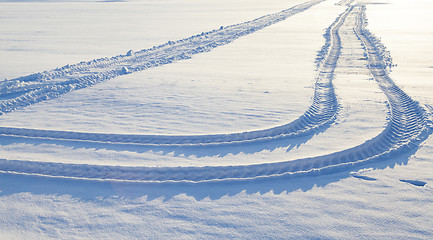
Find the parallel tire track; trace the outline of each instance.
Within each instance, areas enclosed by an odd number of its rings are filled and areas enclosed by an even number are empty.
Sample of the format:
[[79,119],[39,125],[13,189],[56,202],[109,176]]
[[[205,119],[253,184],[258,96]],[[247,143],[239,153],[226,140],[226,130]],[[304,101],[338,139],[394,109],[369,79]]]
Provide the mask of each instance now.
[[418,103],[414,101],[399,88],[394,83],[387,73],[387,61],[384,57],[384,48],[376,38],[365,29],[365,6],[349,6],[345,14],[341,15],[331,30],[332,35],[336,34],[334,39],[338,39],[340,28],[343,24],[349,25],[354,23],[354,28],[344,28],[348,30],[343,34],[355,34],[363,44],[367,55],[371,73],[388,99],[390,110],[390,117],[386,129],[379,135],[358,146],[328,155],[292,161],[241,166],[201,167],[163,167],[159,168],[143,167],[127,167],[69,164],[39,162],[0,160],[0,170],[5,171],[24,174],[36,174],[57,177],[79,178],[101,180],[130,181],[183,182],[229,181],[233,180],[320,174],[333,172],[367,162],[383,160],[415,147],[430,134],[431,124],[426,112]]

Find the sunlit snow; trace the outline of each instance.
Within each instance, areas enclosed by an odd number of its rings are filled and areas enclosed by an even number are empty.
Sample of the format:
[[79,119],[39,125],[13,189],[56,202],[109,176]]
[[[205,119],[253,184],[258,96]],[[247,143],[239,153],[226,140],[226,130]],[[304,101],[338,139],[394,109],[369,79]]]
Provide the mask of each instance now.
[[431,77],[433,73],[433,2],[426,0],[303,0],[249,1],[134,0],[116,1],[84,0],[0,0],[0,239],[15,239],[428,239],[433,238],[433,176],[433,140],[431,136],[433,102]]

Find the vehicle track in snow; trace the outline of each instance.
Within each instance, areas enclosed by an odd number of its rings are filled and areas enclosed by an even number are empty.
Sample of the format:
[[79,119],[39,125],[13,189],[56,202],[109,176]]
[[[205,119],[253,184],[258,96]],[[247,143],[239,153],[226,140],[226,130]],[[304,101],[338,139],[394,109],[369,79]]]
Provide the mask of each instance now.
[[[127,56],[122,56],[94,63],[90,62],[67,67],[41,74],[32,75],[0,83],[0,99],[4,99],[0,105],[4,113],[18,106],[23,106],[35,103],[42,99],[49,99],[53,94],[58,95],[99,82],[100,73],[91,73],[96,69],[110,78],[127,73],[121,69],[125,67],[131,71],[139,71],[155,65],[148,66],[150,59],[159,59],[161,65],[184,58],[179,56],[190,56],[199,52],[197,48],[207,51],[217,46],[227,44],[239,37],[253,32],[275,23],[279,22],[320,2],[316,0],[304,3],[278,13],[265,16],[252,21],[230,26],[222,29],[206,33],[157,47],[153,50],[146,50]],[[332,83],[335,68],[340,52],[341,44],[338,36],[326,33],[327,43],[318,57],[318,70],[312,103],[305,113],[295,120],[287,124],[268,129],[235,133],[206,135],[144,135],[110,134],[63,131],[0,127],[0,135],[75,141],[84,141],[123,144],[152,145],[160,146],[175,145],[209,145],[236,144],[248,142],[269,140],[286,137],[297,137],[316,133],[317,129],[329,125],[335,120],[338,108],[338,104]],[[40,97],[32,97],[36,92],[40,93]],[[68,78],[69,80],[59,82],[58,79]],[[81,78],[79,74],[87,75]],[[332,26],[339,23],[334,22]]]
[[330,173],[368,162],[385,160],[415,148],[431,134],[431,122],[427,113],[417,102],[413,100],[398,87],[388,75],[388,69],[390,62],[384,47],[377,38],[366,29],[365,6],[361,5],[348,6],[347,11],[339,17],[335,24],[331,26],[330,33],[334,39],[339,39],[340,30],[345,34],[355,34],[363,45],[368,61],[368,67],[372,76],[388,99],[389,113],[388,124],[382,133],[360,145],[342,151],[327,155],[291,161],[250,165],[235,166],[197,167],[129,167],[55,163],[7,160],[0,160],[0,171],[24,174],[32,174],[55,177],[61,177],[100,180],[121,181],[166,182],[192,182],[227,181],[276,177],[303,176]]

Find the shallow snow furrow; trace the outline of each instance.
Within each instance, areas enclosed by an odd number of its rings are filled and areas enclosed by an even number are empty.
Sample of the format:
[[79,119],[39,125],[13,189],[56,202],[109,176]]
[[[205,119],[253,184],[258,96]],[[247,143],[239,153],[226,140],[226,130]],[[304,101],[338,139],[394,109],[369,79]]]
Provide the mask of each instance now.
[[[331,42],[329,49],[321,53],[326,56],[319,56],[323,59],[318,67],[318,73],[316,77],[315,91],[310,108],[306,112],[293,122],[280,126],[268,129],[237,133],[209,135],[177,136],[155,135],[139,135],[105,134],[29,129],[0,127],[0,134],[3,135],[66,140],[148,145],[205,145],[238,144],[244,142],[259,141],[285,137],[295,137],[313,133],[319,128],[330,124],[335,118],[338,109],[338,105],[332,84],[333,74],[340,53],[341,43],[336,30],[342,22],[336,21],[330,28],[330,34],[326,35],[327,42]],[[200,48],[203,43],[211,42],[232,41],[234,35],[244,34],[244,28],[248,32],[257,30],[282,20],[296,13],[307,9],[321,1],[311,1],[278,13],[265,16],[252,21],[232,26],[196,36],[183,40],[156,47],[154,51],[142,51],[134,54],[129,52],[123,59],[115,59],[119,62],[128,62],[128,72],[135,68],[135,62],[148,64],[147,59],[160,59],[159,51],[171,56],[189,55]],[[45,100],[55,98],[66,92],[86,87],[88,83],[96,83],[122,74],[122,70],[110,69],[95,76],[68,77],[69,80],[61,81],[54,85],[49,85],[33,90],[26,94],[4,102],[0,106],[3,112],[12,111],[17,108]],[[32,81],[31,76],[23,77],[26,82],[37,82],[42,79],[46,80],[43,74],[36,74]],[[64,67],[54,73],[67,77],[62,73],[70,73],[71,67]],[[103,58],[100,62],[93,63],[89,65],[105,65],[116,63]],[[13,80],[5,83],[9,89]],[[179,47],[186,50],[179,52]],[[74,65],[71,69],[77,69]]]
[[[431,131],[431,122],[423,108],[397,87],[387,73],[386,67],[389,59],[385,58],[384,48],[377,39],[365,29],[365,6],[350,6],[345,14],[341,15],[331,32],[336,34],[340,31],[344,31],[344,34],[356,34],[367,52],[370,70],[372,75],[388,99],[390,111],[390,119],[386,128],[382,133],[360,145],[342,151],[327,155],[291,161],[251,165],[208,167],[130,167],[108,166],[40,162],[9,160],[0,160],[0,171],[26,174],[35,174],[55,177],[82,178],[86,179],[120,181],[191,182],[222,181],[230,181],[234,180],[313,175],[330,173],[352,167],[366,162],[384,160],[417,147],[419,143],[426,139]],[[340,28],[344,24],[344,28]]]

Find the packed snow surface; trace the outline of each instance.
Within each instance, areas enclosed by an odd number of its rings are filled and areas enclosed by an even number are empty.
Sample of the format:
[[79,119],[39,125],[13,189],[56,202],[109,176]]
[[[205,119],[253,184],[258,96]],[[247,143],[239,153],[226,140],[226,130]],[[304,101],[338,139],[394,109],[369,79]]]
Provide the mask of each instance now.
[[[433,237],[431,176],[433,147],[431,137],[432,86],[428,79],[431,74],[431,31],[424,24],[433,20],[427,9],[433,5],[426,0],[377,2],[371,1],[313,1],[237,2],[144,1],[100,2],[91,1],[28,3],[0,2],[2,12],[0,38],[4,44],[0,51],[7,61],[0,62],[0,101],[0,212],[0,234],[8,238],[215,238],[295,238],[354,238],[427,239]],[[71,27],[68,32],[59,29],[46,16],[51,16]],[[77,26],[91,16],[94,21],[80,30]],[[25,13],[35,19],[33,23],[23,20]],[[112,34],[127,29],[127,37]],[[107,29],[98,29],[108,21],[112,23]],[[85,36],[82,42],[74,40],[78,36]],[[33,30],[39,21],[40,32]],[[97,28],[100,34],[92,35]]]

